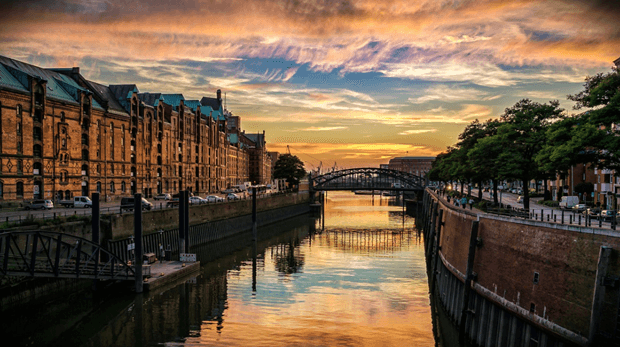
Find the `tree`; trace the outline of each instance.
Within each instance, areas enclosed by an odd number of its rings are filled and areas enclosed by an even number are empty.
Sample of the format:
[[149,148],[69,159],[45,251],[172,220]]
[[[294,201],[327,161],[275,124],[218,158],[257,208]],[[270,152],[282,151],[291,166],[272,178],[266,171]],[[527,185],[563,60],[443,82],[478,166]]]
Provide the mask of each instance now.
[[517,179],[522,181],[524,189],[524,199],[523,204],[525,209],[529,209],[529,192],[528,185],[530,180],[545,177],[547,173],[540,170],[536,158],[545,144],[547,128],[554,122],[564,118],[563,109],[559,109],[559,101],[552,101],[547,104],[542,104],[526,99],[522,99],[513,106],[506,109],[500,120],[500,124],[497,128],[497,133],[480,141],[485,147],[485,151],[478,153],[478,157],[491,150],[497,154],[494,161],[497,167],[499,177]]
[[275,164],[274,173],[274,178],[282,178],[287,180],[290,185],[298,185],[301,178],[303,178],[306,174],[303,163],[298,157],[290,154],[284,154],[279,157]]
[[569,99],[577,103],[574,108],[578,110],[586,108],[587,111],[575,117],[574,125],[571,129],[573,137],[572,141],[573,145],[569,148],[559,148],[555,153],[561,153],[566,156],[573,156],[583,163],[591,163],[602,169],[620,170],[620,138],[618,134],[620,107],[620,75],[619,70],[616,66],[610,73],[604,74],[600,73],[594,76],[586,78],[583,91],[575,95],[568,95]]

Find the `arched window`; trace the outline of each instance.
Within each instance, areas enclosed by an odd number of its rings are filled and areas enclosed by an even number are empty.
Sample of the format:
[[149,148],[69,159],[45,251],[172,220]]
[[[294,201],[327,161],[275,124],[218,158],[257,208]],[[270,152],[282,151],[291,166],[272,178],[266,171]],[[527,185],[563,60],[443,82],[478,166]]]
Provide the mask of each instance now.
[[17,197],[23,197],[24,191],[24,187],[23,182],[17,182],[16,187],[16,193]]

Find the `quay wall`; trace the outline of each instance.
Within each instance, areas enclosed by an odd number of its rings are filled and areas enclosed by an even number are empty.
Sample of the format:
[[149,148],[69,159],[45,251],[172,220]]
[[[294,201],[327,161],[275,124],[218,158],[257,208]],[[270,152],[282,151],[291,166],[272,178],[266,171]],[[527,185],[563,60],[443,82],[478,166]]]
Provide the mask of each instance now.
[[[452,205],[428,189],[423,200],[425,208],[418,225],[424,230],[431,288],[451,314],[456,324],[465,327],[464,337],[480,346],[511,344],[528,346],[533,342],[540,343],[544,339],[546,345],[596,345],[601,341],[615,341],[620,296],[618,290],[620,233],[615,231],[505,217],[467,210]],[[606,268],[602,272],[599,265],[603,247],[612,249],[605,261]],[[472,239],[474,228],[477,235]]]
[[[252,199],[239,200],[222,203],[190,206],[189,211],[189,219],[190,225],[201,224],[218,220],[234,218],[252,213]],[[165,210],[143,211],[143,234],[147,234],[163,230],[178,228],[178,209],[163,209]],[[128,237],[133,234],[134,222],[134,217],[132,213],[127,214],[109,215],[101,224],[101,232],[105,239],[116,240]],[[303,193],[293,193],[268,196],[257,198],[257,212],[259,212],[281,208],[287,206],[302,204],[308,204],[310,197],[308,192]]]

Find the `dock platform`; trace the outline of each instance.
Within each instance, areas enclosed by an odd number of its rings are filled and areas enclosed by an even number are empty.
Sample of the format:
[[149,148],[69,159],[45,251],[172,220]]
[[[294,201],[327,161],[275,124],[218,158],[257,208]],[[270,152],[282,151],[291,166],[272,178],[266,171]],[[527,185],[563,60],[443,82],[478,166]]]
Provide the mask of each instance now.
[[146,292],[177,281],[181,279],[197,275],[200,273],[200,262],[165,261],[161,262],[158,261],[150,264],[150,269],[151,277],[144,278],[143,289]]

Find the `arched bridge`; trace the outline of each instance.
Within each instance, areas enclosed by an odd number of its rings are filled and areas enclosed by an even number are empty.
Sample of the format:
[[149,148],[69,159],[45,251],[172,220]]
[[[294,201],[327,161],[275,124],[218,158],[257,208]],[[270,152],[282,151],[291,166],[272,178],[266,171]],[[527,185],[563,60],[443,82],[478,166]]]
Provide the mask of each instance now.
[[351,168],[332,172],[314,177],[310,177],[310,189],[315,191],[326,190],[388,190],[409,191],[424,190],[427,184],[426,179],[409,173],[396,170],[376,168]]
[[133,268],[116,256],[103,248],[99,245],[83,238],[61,233],[44,231],[19,231],[0,233],[0,275],[7,276],[42,277],[97,279],[114,279],[133,280],[135,276]]

